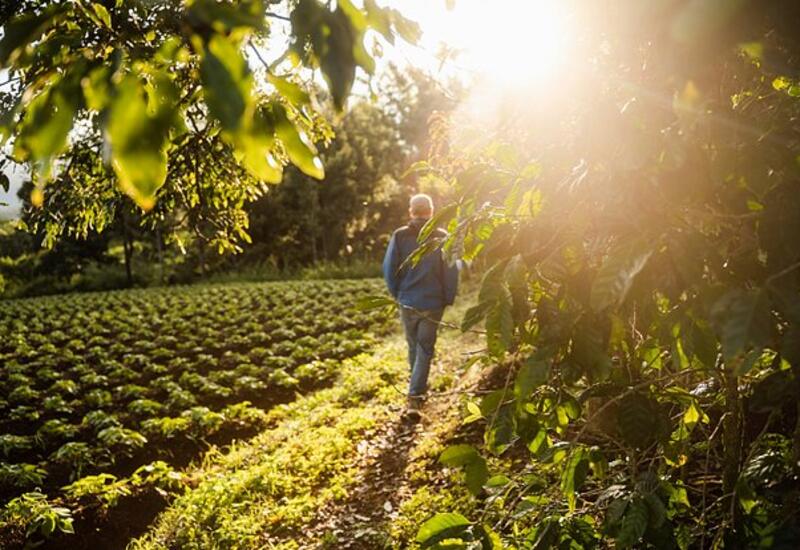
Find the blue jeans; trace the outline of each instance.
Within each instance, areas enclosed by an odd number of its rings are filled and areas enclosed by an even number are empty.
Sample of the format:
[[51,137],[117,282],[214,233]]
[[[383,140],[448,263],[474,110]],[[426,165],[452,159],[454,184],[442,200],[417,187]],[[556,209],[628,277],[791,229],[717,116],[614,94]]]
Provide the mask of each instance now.
[[411,376],[409,386],[409,396],[421,396],[426,393],[430,366],[434,354],[438,325],[443,313],[443,309],[420,311],[400,306],[400,314],[404,329],[408,346],[408,359],[411,371]]

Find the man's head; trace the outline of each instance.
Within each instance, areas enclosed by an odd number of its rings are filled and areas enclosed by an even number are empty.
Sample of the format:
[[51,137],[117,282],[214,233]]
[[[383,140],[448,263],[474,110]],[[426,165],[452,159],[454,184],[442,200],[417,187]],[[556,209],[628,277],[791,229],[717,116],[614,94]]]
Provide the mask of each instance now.
[[430,218],[433,214],[433,202],[430,196],[425,194],[417,194],[412,196],[409,203],[409,213],[412,218]]

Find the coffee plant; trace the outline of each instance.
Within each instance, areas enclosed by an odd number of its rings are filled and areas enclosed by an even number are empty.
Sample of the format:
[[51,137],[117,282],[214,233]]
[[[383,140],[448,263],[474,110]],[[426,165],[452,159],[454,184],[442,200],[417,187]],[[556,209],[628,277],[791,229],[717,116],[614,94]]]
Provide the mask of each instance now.
[[384,333],[391,321],[383,312],[358,312],[352,307],[359,298],[378,289],[376,281],[330,281],[189,287],[101,293],[0,302],[0,333],[7,335],[0,344],[0,389],[8,398],[0,403],[0,488],[5,507],[0,524],[0,537],[23,531],[36,537],[70,529],[71,524],[61,510],[78,504],[83,508],[109,508],[146,486],[172,493],[182,488],[181,477],[168,466],[173,450],[189,444],[202,449],[208,439],[223,432],[238,433],[262,426],[266,416],[261,407],[329,381],[336,374],[340,361],[369,349],[377,334]]
[[800,535],[800,357],[800,149],[798,137],[800,51],[796,38],[797,4],[768,1],[698,12],[699,2],[655,3],[619,2],[619,20],[609,21],[596,2],[586,7],[586,18],[607,23],[575,38],[597,49],[561,83],[570,92],[543,109],[525,102],[491,128],[469,129],[445,118],[434,121],[433,136],[462,136],[461,143],[435,147],[432,159],[413,168],[452,185],[457,199],[430,222],[421,240],[439,223],[447,224],[450,234],[442,243],[447,254],[486,268],[476,304],[463,316],[463,331],[485,322],[486,350],[478,359],[493,370],[491,391],[465,400],[466,422],[485,426],[482,446],[458,443],[441,454],[442,465],[462,470],[469,490],[484,499],[473,518],[443,510],[420,527],[417,542],[423,547],[450,548],[716,548],[796,548]]

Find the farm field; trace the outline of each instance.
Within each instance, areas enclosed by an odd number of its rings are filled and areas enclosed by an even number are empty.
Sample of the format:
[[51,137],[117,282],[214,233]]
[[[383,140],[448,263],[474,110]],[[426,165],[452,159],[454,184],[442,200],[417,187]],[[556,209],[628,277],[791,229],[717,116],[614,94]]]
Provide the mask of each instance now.
[[0,389],[0,493],[5,507],[0,535],[5,544],[73,530],[123,503],[154,492],[164,499],[182,487],[180,468],[210,445],[251,435],[267,421],[264,409],[331,380],[342,360],[369,349],[391,320],[379,311],[358,312],[352,306],[359,297],[375,293],[381,283],[371,280],[216,285],[112,292],[0,302]]

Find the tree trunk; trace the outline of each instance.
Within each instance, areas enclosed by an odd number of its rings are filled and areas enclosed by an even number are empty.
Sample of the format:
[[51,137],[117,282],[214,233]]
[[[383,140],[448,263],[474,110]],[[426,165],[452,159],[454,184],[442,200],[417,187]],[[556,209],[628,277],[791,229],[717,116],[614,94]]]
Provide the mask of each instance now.
[[159,267],[159,283],[162,284],[164,283],[164,274],[165,276],[164,261],[163,246],[160,228],[161,227],[157,227],[155,234],[155,241],[157,252],[158,261]]
[[309,216],[309,220],[312,252],[312,261],[315,266],[318,262],[317,239],[317,194],[315,189],[311,198],[311,206]]
[[133,244],[129,229],[127,217],[123,211],[122,221],[123,219],[123,242],[124,260],[126,272],[126,279],[128,287],[133,286],[132,267]]
[[198,238],[199,254],[199,264],[201,276],[205,277],[206,273],[206,244],[204,238]]
[[738,390],[738,379],[726,366],[723,373],[725,388],[725,417],[723,425],[723,443],[724,447],[722,488],[727,509],[730,510],[732,525],[734,529],[737,522],[737,509],[735,495],[736,485],[740,474],[742,451],[742,420],[741,403]]

